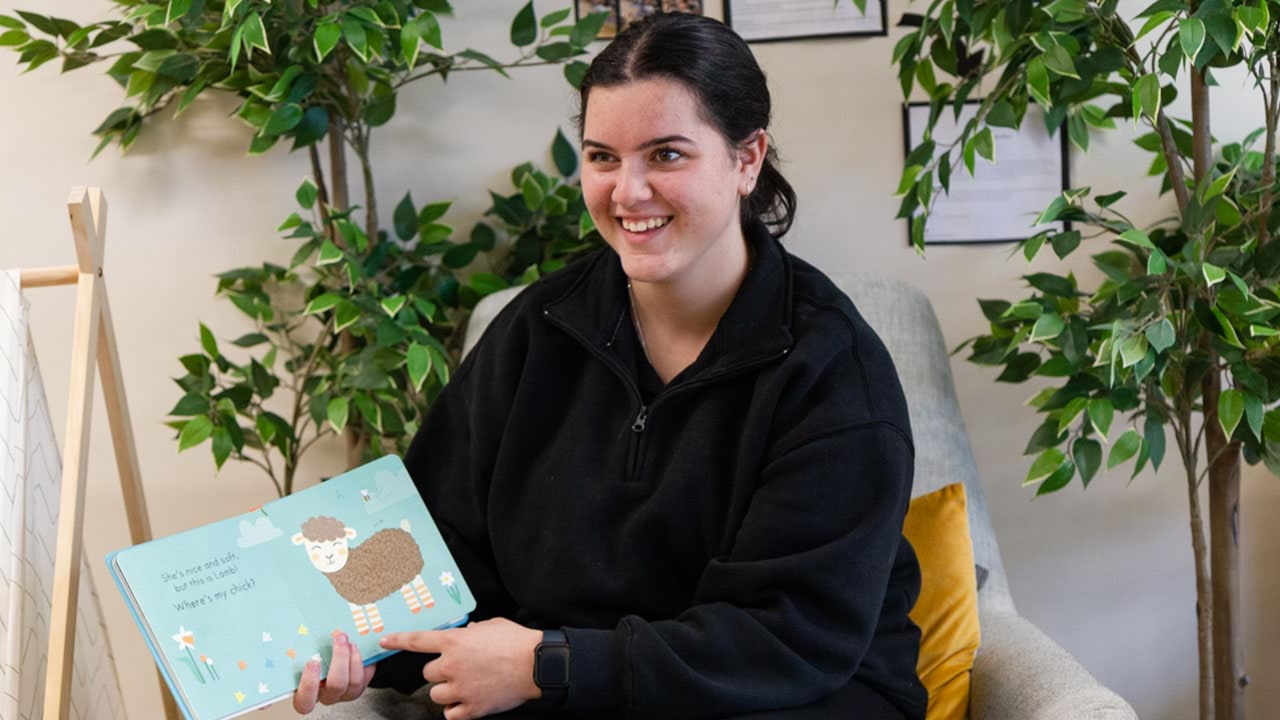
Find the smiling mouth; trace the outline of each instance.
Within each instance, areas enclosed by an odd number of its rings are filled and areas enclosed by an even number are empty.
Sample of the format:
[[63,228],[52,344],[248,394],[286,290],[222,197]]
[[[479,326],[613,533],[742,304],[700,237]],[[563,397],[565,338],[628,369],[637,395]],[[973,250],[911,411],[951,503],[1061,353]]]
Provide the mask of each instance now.
[[666,216],[664,217],[655,217],[639,219],[617,218],[620,225],[627,231],[636,234],[644,234],[653,232],[669,224],[674,216]]

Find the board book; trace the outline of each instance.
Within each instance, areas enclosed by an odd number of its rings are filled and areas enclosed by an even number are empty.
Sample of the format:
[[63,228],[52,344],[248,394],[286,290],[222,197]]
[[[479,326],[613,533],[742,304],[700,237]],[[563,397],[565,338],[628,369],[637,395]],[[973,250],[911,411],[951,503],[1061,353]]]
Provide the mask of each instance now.
[[293,696],[307,661],[318,658],[327,675],[334,631],[344,631],[367,665],[393,653],[380,649],[379,639],[384,633],[445,628],[464,624],[476,603],[400,458],[387,456],[235,517],[109,554],[106,563],[142,632],[169,687],[187,720],[218,720],[234,717]]

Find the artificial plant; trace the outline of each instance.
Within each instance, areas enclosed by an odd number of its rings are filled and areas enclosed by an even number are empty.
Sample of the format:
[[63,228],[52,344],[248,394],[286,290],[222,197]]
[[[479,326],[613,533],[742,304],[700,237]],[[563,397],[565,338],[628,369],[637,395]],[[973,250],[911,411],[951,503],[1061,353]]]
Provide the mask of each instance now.
[[[267,473],[280,495],[293,491],[299,460],[311,443],[332,432],[345,432],[348,467],[404,446],[458,358],[467,313],[484,294],[550,271],[597,241],[577,188],[567,180],[578,164],[572,145],[558,132],[551,152],[561,176],[548,175],[525,163],[514,171],[515,195],[491,193],[494,224],[478,222],[466,238],[455,238],[453,228],[440,222],[448,202],[416,207],[407,193],[391,213],[393,235],[383,226],[370,147],[373,131],[393,118],[401,88],[418,80],[472,70],[501,72],[518,67],[563,63],[565,78],[576,87],[587,67],[578,59],[598,33],[605,16],[590,14],[571,24],[569,7],[538,17],[531,1],[519,10],[509,28],[520,57],[506,63],[473,48],[445,53],[439,17],[453,14],[448,0],[274,0],[172,0],[157,4],[134,0],[112,0],[121,17],[84,24],[27,10],[0,16],[0,46],[11,46],[29,71],[60,58],[63,72],[102,62],[130,103],[111,112],[94,132],[101,140],[94,155],[113,142],[127,150],[149,119],[172,105],[174,118],[206,91],[230,92],[242,99],[235,114],[254,130],[248,154],[262,154],[284,139],[308,154],[313,177],[295,192],[309,219],[294,213],[278,228],[300,243],[288,268],[271,263],[219,273],[217,291],[253,320],[254,328],[231,343],[250,352],[242,363],[223,353],[211,329],[200,324],[201,351],[182,356],[181,398],[171,412],[180,450],[208,442],[217,468],[229,458],[253,463]],[[352,204],[347,150],[356,158],[363,191],[363,205]],[[328,173],[320,154],[327,140]]]
[[[911,217],[911,238],[922,253],[925,222],[938,191],[949,192],[952,169],[997,156],[991,127],[1020,128],[1029,105],[1040,105],[1049,132],[1064,132],[1083,151],[1093,134],[1132,121],[1149,129],[1136,143],[1156,156],[1151,169],[1176,202],[1176,218],[1140,228],[1114,206],[1126,191],[1094,195],[1088,187],[1074,188],[1053,199],[1035,223],[1070,222],[1074,227],[1038,233],[1019,244],[1029,262],[1047,247],[1062,260],[1091,241],[1102,283],[1083,291],[1074,274],[1034,273],[1023,276],[1034,292],[1018,301],[979,300],[992,331],[966,341],[972,363],[1000,366],[1002,383],[1045,377],[1052,384],[1029,401],[1044,417],[1026,449],[1034,458],[1026,479],[1041,495],[1063,489],[1077,476],[1086,487],[1106,459],[1107,470],[1133,462],[1133,473],[1160,466],[1171,431],[1187,483],[1196,572],[1201,720],[1243,718],[1244,673],[1239,610],[1239,519],[1240,461],[1261,462],[1280,475],[1280,321],[1280,243],[1276,243],[1276,122],[1280,115],[1280,43],[1275,27],[1280,5],[1271,0],[1158,0],[1129,21],[1117,12],[1117,0],[935,0],[892,51],[905,95],[918,86],[931,101],[930,132],[943,112],[959,110],[969,96],[980,97],[979,109],[953,143],[935,143],[928,131],[906,160],[900,217]],[[1210,131],[1210,90],[1215,72],[1240,67],[1251,75],[1267,126],[1238,142],[1216,143]],[[1190,85],[1190,118],[1174,118],[1167,112],[1179,80]],[[1208,534],[1206,538],[1199,489],[1208,478]]]
[[[1269,0],[1158,0],[1129,21],[1117,12],[1117,0],[992,1],[934,0],[895,47],[893,57],[906,96],[917,86],[929,97],[931,111],[925,139],[910,151],[898,192],[904,196],[898,217],[911,218],[913,243],[922,252],[925,225],[939,192],[949,192],[952,170],[963,165],[971,175],[978,157],[995,162],[993,127],[1019,128],[1030,104],[1040,105],[1049,132],[1065,131],[1078,149],[1088,150],[1091,135],[1133,120],[1148,129],[1135,142],[1155,156],[1150,169],[1176,201],[1175,217],[1142,228],[1115,208],[1125,190],[1093,195],[1089,187],[1072,188],[1050,202],[1034,224],[1069,221],[1073,228],[1042,231],[1019,244],[1028,261],[1048,248],[1063,260],[1084,245],[1106,243],[1090,257],[1102,274],[1098,287],[1083,290],[1074,274],[1035,273],[1024,276],[1033,293],[1019,300],[979,300],[991,332],[965,341],[974,363],[1001,367],[1000,382],[1045,378],[1051,384],[1029,402],[1045,416],[1025,450],[1035,456],[1025,481],[1040,495],[1060,490],[1078,476],[1086,487],[1103,465],[1159,468],[1171,432],[1186,476],[1195,559],[1201,719],[1233,720],[1244,717],[1244,675],[1239,606],[1239,497],[1242,460],[1280,472],[1280,243],[1276,243],[1276,127],[1280,112],[1279,3]],[[1217,143],[1210,131],[1210,93],[1215,73],[1233,67],[1249,72],[1266,126],[1238,142]],[[953,143],[935,143],[930,133],[943,112],[956,113],[970,96],[982,101]],[[1190,86],[1191,118],[1176,118],[1167,112],[1179,79]],[[1207,537],[1199,491],[1207,477],[1209,506]]]

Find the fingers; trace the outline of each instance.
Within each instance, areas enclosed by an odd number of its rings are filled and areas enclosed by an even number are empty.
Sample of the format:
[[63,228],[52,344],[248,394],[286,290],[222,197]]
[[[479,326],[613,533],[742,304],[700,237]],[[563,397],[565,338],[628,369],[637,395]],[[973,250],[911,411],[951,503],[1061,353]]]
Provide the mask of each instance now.
[[443,656],[435,659],[429,662],[424,666],[423,673],[424,678],[427,682],[434,683],[445,682],[447,678],[443,670]]
[[321,668],[319,662],[312,660],[306,664],[299,686],[294,695],[293,702],[294,710],[300,714],[308,714],[315,708],[321,677]]
[[429,696],[432,701],[440,705],[445,706],[453,705],[459,703],[462,699],[458,691],[455,683],[443,682],[432,685],[429,691]]
[[380,646],[385,649],[406,650],[423,653],[440,653],[450,634],[457,630],[440,630],[438,631],[422,631],[387,634],[380,639]]
[[349,650],[348,683],[347,691],[343,695],[341,700],[348,701],[358,698],[367,686],[368,682],[372,675],[372,669],[366,674],[358,647],[353,644],[348,643]]
[[318,698],[320,703],[328,706],[341,700],[348,690],[351,648],[345,634],[338,632],[333,636],[333,652],[328,675],[324,684],[320,689]]

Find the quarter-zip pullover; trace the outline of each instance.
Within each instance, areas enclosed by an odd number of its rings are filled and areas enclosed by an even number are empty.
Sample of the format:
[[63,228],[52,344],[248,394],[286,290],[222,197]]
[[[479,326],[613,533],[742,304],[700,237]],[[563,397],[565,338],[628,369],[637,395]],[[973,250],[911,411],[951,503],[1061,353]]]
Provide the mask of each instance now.
[[[533,628],[564,628],[571,646],[570,689],[561,713],[567,716],[649,718],[721,717],[802,707],[823,717],[879,717],[867,698],[910,719],[923,718],[927,696],[915,672],[920,632],[907,616],[919,593],[919,563],[901,532],[912,483],[914,451],[907,408],[894,366],[883,344],[846,296],[824,274],[792,255],[757,220],[743,230],[757,258],[700,356],[666,385],[644,383],[631,320],[625,275],[618,256],[608,246],[527,287],[499,313],[432,407],[404,460],[479,604],[473,620],[502,616]],[[402,653],[381,663],[373,684],[409,691],[421,686],[424,656]]]

